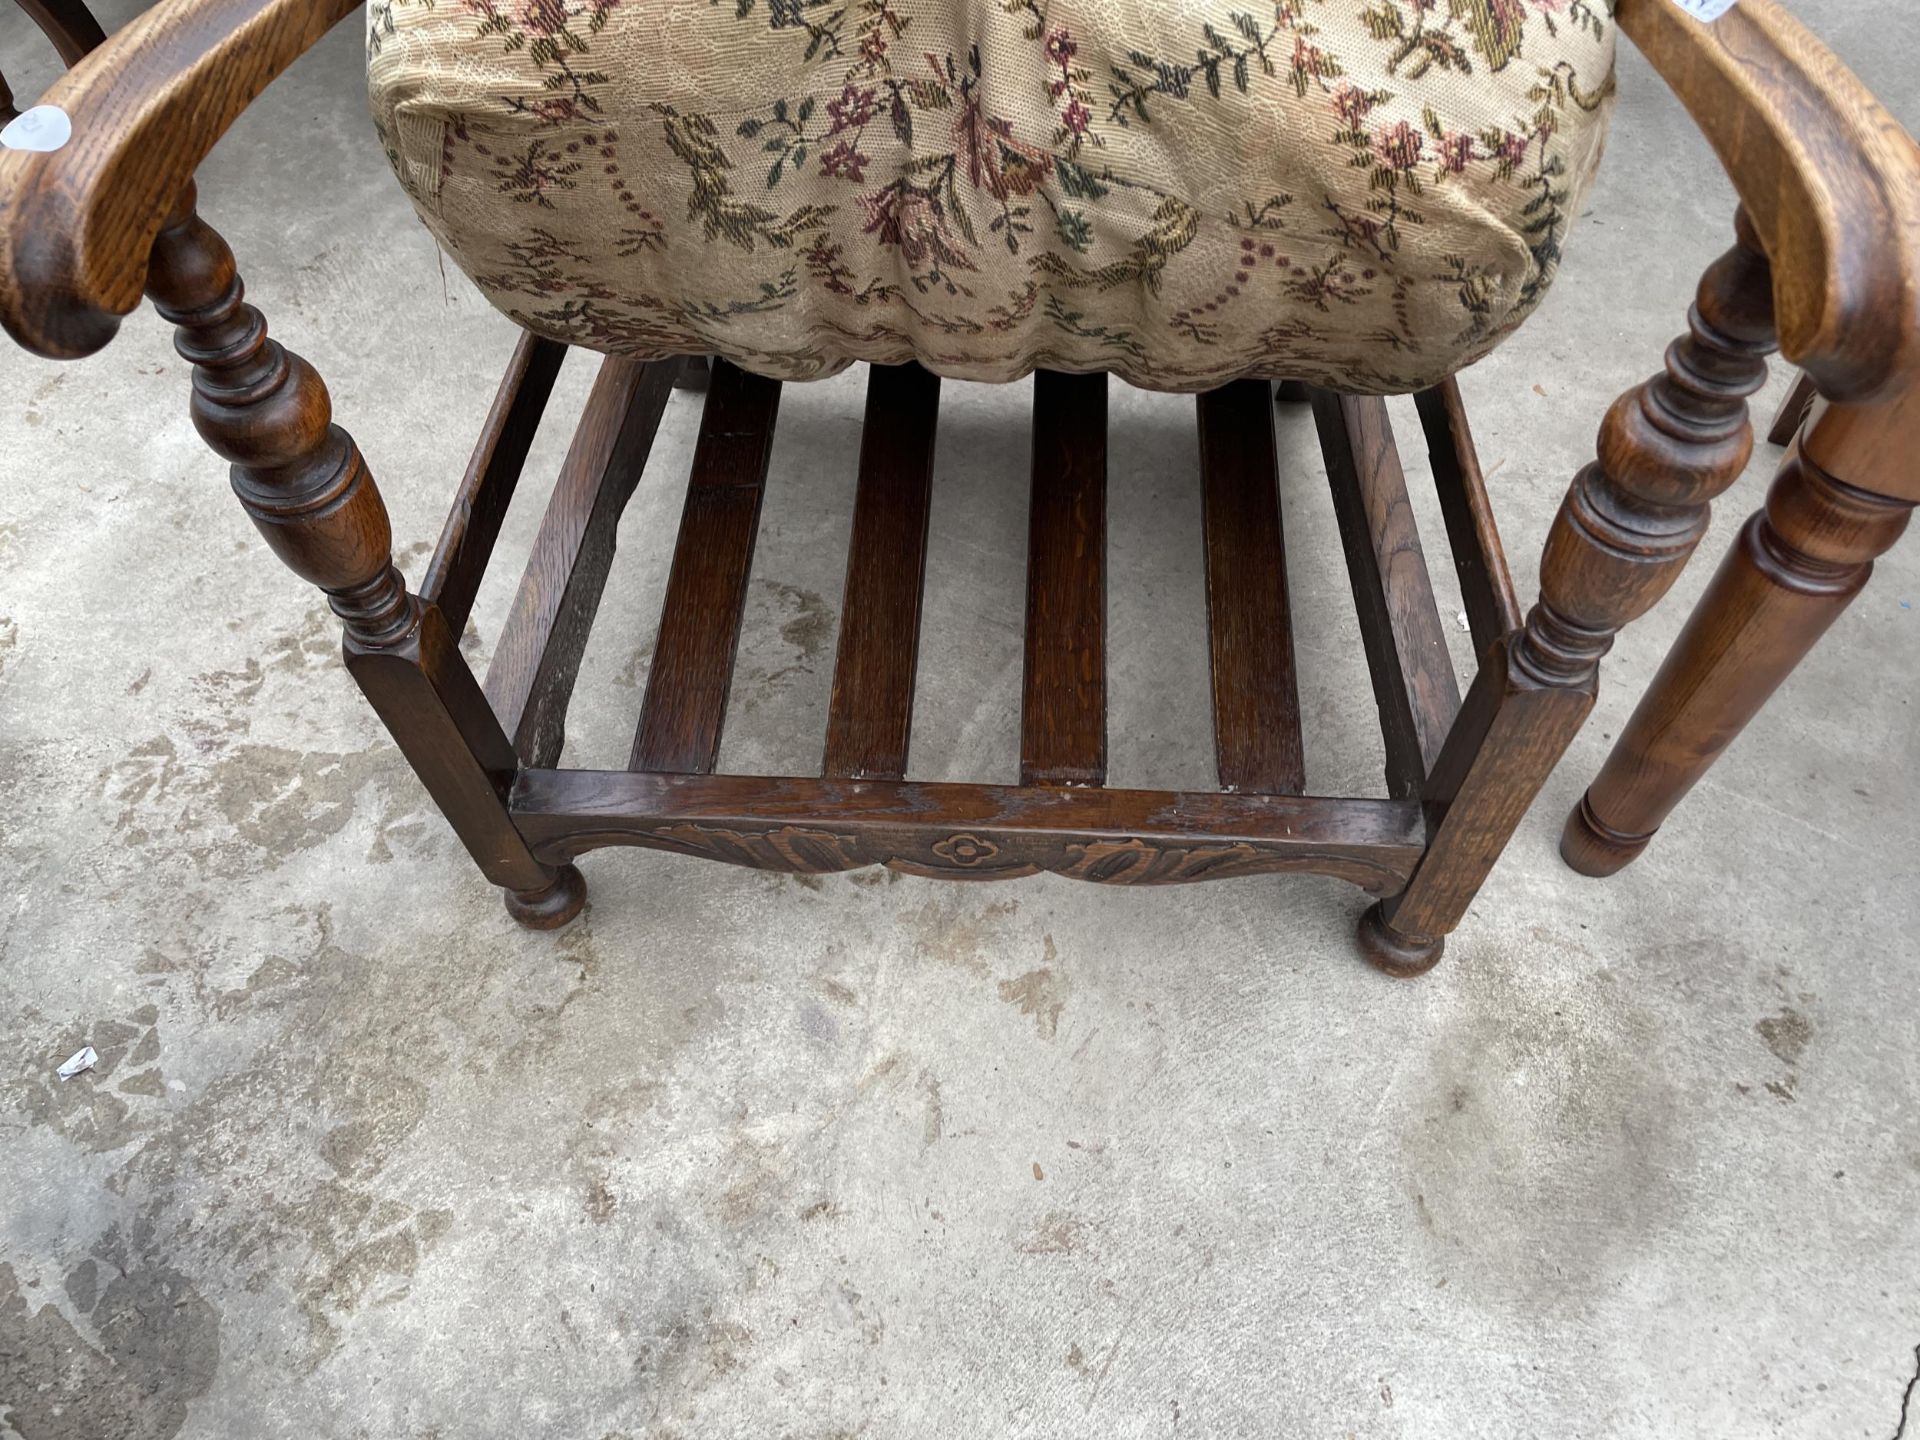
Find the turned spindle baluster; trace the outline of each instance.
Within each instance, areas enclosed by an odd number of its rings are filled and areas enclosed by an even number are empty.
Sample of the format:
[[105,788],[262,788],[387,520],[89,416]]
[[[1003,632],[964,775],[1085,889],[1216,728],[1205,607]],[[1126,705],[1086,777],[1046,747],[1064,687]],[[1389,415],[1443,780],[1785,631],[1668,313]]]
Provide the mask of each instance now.
[[1521,631],[1499,646],[1468,697],[1422,793],[1433,834],[1429,852],[1405,892],[1370,908],[1361,923],[1361,942],[1376,966],[1401,976],[1421,973],[1439,960],[1444,936],[1455,927],[1547,776],[1574,737],[1595,700],[1598,666],[1618,631],[1653,607],[1676,579],[1707,529],[1710,503],[1742,474],[1754,444],[1746,399],[1764,384],[1775,339],[1769,265],[1744,211],[1736,221],[1736,242],[1703,276],[1686,334],[1668,348],[1665,371],[1615,401],[1601,428],[1596,459],[1575,478],[1554,522],[1542,558],[1540,598]]
[[[1901,538],[1919,495],[1896,496],[1862,488],[1832,474],[1814,456],[1839,466],[1852,457],[1844,444],[1829,458],[1822,434],[1809,432],[1781,468],[1762,508],[1749,519],[1594,782],[1566,823],[1560,851],[1571,868],[1593,877],[1614,874],[1638,857],[1662,823],[1866,585],[1876,559]],[[1920,434],[1920,403],[1907,430]]]
[[233,490],[269,545],[293,571],[325,592],[345,626],[345,663],[488,878],[505,890],[508,910],[525,925],[565,924],[584,904],[584,883],[575,869],[538,863],[513,825],[503,797],[518,762],[438,609],[411,596],[391,559],[391,526],[384,504],[352,437],[333,423],[326,386],[306,362],[270,339],[261,313],[248,303],[229,247],[194,211],[195,189],[189,184],[155,242],[146,289],[162,315],[177,326],[176,349],[194,366],[192,417],[208,446],[231,463]]

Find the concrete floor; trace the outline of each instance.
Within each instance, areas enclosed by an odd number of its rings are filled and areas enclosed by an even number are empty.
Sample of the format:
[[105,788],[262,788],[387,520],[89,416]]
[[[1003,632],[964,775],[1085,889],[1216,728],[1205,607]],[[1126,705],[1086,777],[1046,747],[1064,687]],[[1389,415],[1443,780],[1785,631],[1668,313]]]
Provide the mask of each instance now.
[[[870,873],[807,883],[631,851],[590,856],[591,912],[558,937],[515,930],[351,688],[323,605],[264,551],[185,421],[185,371],[149,312],[103,357],[60,367],[0,349],[7,469],[0,514],[0,1432],[25,1436],[783,1436],[1890,1436],[1920,1343],[1920,730],[1920,542],[1909,543],[1637,868],[1604,885],[1571,876],[1552,849],[1559,826],[1712,567],[1708,558],[1616,650],[1599,708],[1433,976],[1394,985],[1360,964],[1349,942],[1359,893],[1308,879],[1128,894],[1047,879],[965,888]],[[368,131],[350,22],[265,96],[203,170],[204,210],[229,235],[278,334],[317,362],[388,493],[406,568],[416,579],[512,338],[417,229]],[[1614,152],[1552,301],[1525,333],[1463,380],[1526,594],[1547,522],[1610,397],[1651,370],[1730,223],[1732,197],[1677,107],[1630,56]],[[1026,395],[953,386],[945,409],[916,776],[1006,779],[1014,769]],[[1207,784],[1193,432],[1186,402],[1117,390],[1113,479],[1115,783]],[[724,763],[804,772],[820,755],[861,386],[789,387]],[[1310,552],[1295,577],[1314,789],[1375,791],[1380,748],[1306,419],[1289,414],[1289,524]],[[570,761],[617,764],[636,712],[696,408],[672,407],[578,691]],[[1909,124],[1920,121],[1920,18],[1883,0],[1828,0],[1808,17]],[[23,96],[51,79],[45,48],[0,5],[0,57]],[[1764,446],[1706,546],[1717,555],[1778,456]],[[482,596],[472,648],[481,663],[512,591],[513,561]],[[98,1070],[64,1085],[53,1067],[91,1042]],[[518,554],[536,521],[532,484],[502,553]],[[565,440],[543,433],[531,473],[551,475]],[[561,385],[577,404],[593,367],[580,358]]]

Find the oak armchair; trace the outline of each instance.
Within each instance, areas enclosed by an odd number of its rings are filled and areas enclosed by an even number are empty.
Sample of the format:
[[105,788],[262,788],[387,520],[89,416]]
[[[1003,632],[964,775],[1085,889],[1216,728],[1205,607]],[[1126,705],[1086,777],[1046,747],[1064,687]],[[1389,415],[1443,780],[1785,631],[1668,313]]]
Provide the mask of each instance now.
[[[1874,98],[1774,0],[1746,0],[1709,25],[1664,0],[1575,5],[1564,21],[1600,39],[1617,24],[1675,88],[1724,162],[1742,201],[1733,245],[1708,271],[1663,371],[1615,402],[1552,527],[1533,609],[1518,604],[1454,380],[1386,353],[1333,368],[1319,343],[1282,337],[1248,373],[1174,377],[1197,396],[1219,791],[1179,793],[1105,786],[1105,370],[1155,380],[1153,365],[1061,296],[1159,301],[1167,261],[1217,218],[1162,191],[1140,205],[1144,239],[1108,268],[1035,255],[1021,325],[1042,314],[1063,347],[1037,357],[1020,784],[1005,787],[905,779],[942,344],[891,333],[872,375],[823,774],[778,778],[714,774],[782,371],[799,354],[709,343],[721,320],[656,322],[599,269],[546,311],[494,297],[525,329],[426,573],[411,587],[393,565],[390,523],[370,473],[311,366],[270,339],[224,241],[195,213],[194,169],[258,91],[357,5],[349,0],[166,0],[81,62],[44,100],[72,117],[73,141],[57,152],[0,154],[0,322],[21,345],[52,358],[97,352],[145,293],[178,329],[177,349],[194,365],[193,418],[270,547],[330,599],[345,628],[346,665],[510,912],[526,926],[564,925],[585,903],[579,854],[629,844],[775,870],[824,873],[880,863],[924,877],[1007,878],[1043,871],[1121,885],[1301,871],[1342,876],[1375,897],[1359,923],[1366,957],[1395,976],[1428,970],[1594,702],[1599,663],[1619,630],[1659,601],[1699,542],[1712,500],[1742,472],[1753,443],[1747,405],[1777,344],[1816,381],[1826,406],[1782,475],[1763,549],[1782,584],[1829,584],[1856,553],[1889,542],[1920,490],[1889,438],[1909,414],[1920,365],[1920,163]],[[1373,200],[1314,231],[1334,269],[1273,252],[1305,235],[1256,209],[1231,217],[1246,264],[1168,312],[1200,363],[1230,341],[1217,320],[1265,261],[1279,286],[1359,289],[1393,266],[1415,201],[1435,212],[1470,160],[1511,181],[1513,140],[1539,147],[1605,98],[1555,66],[1538,81],[1570,117],[1508,140],[1428,122],[1368,129],[1387,92],[1340,81],[1306,0],[1278,0],[1273,18],[1208,32],[1192,63],[1112,65],[1101,97],[1076,34],[1023,5],[991,2],[1042,56],[1060,126],[1050,149],[987,111],[978,49],[840,95],[717,125],[658,100],[646,111],[696,178],[686,222],[617,177],[612,132],[577,58],[621,0],[587,0],[530,11],[542,83],[511,101],[519,121],[588,126],[579,159],[530,149],[499,164],[532,209],[599,155],[632,233],[600,250],[547,236],[580,266],[652,265],[659,225],[707,223],[709,236],[805,258],[821,301],[921,313],[938,280],[952,298],[986,262],[959,242],[969,195],[993,205],[1015,254],[1040,201],[1078,253],[1077,203],[1143,187],[1082,146],[1103,114],[1118,145],[1187,96],[1275,91],[1330,104]],[[1385,739],[1387,794],[1367,799],[1305,796],[1271,401],[1280,378],[1305,379],[1325,456]],[[630,770],[560,769],[566,707],[612,557],[614,533],[674,384],[718,351]],[[487,677],[474,675],[456,646],[568,342],[607,351]],[[915,115],[939,111],[970,144],[936,185],[911,164],[849,230],[743,199],[735,155],[778,155],[769,188],[795,174],[849,180],[870,163],[850,127],[890,126],[908,148]],[[1480,666],[1463,698],[1447,653],[1381,392],[1415,390]],[[1482,75],[1524,63],[1521,7],[1491,0],[1414,10],[1388,49],[1407,86],[1436,66]],[[436,146],[500,160],[456,115],[387,139],[410,193],[456,253],[464,240]],[[858,36],[800,28],[808,51],[874,66],[914,8],[885,3]],[[865,235],[890,248],[911,284],[859,288],[834,240]],[[1495,282],[1455,275],[1468,307]],[[395,18],[390,0],[370,17],[376,41]],[[1481,329],[1462,350],[1482,354],[1499,336]]]

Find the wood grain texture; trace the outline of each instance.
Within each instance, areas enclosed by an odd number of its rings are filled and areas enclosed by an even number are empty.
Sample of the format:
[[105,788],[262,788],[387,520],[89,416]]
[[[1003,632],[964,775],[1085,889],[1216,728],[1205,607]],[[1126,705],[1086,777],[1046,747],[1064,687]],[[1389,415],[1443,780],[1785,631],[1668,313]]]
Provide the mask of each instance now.
[[438,604],[455,635],[463,632],[568,347],[561,343],[521,333],[456,496],[454,506],[417,593],[428,602]]
[[1466,410],[1455,380],[1451,380],[1414,396],[1429,448],[1430,461],[1462,597],[1477,651],[1483,653],[1494,640],[1521,628],[1522,613],[1495,522],[1491,500],[1472,437]]
[[1428,849],[1406,890],[1369,911],[1360,941],[1376,964],[1394,974],[1415,974],[1439,958],[1441,939],[1459,923],[1537,793],[1583,724],[1597,693],[1599,663],[1619,630],[1653,606],[1685,565],[1705,526],[1709,501],[1740,474],[1753,445],[1746,399],[1764,383],[1772,343],[1770,271],[1751,228],[1741,216],[1734,246],[1711,266],[1699,285],[1687,333],[1667,350],[1665,370],[1614,403],[1603,422],[1595,461],[1579,472],[1553,523],[1541,562],[1541,593],[1522,630],[1492,646],[1422,794],[1431,834]]
[[1772,268],[1778,331],[1785,355],[1815,377],[1824,395],[1859,403],[1905,383],[1920,367],[1920,150],[1862,83],[1777,0],[1744,0],[1712,24],[1701,24],[1667,0],[1619,0],[1615,19],[1685,104],[1725,167]]
[[0,151],[0,195],[5,197],[0,233],[0,322],[23,347],[56,359],[90,354],[107,344],[142,296],[152,245],[171,208],[212,146],[261,90],[357,5],[358,0],[162,0],[84,57],[42,97],[71,117],[74,138],[58,152]]
[[1803,373],[1797,375],[1791,389],[1780,405],[1769,428],[1767,439],[1772,445],[1783,446],[1791,444],[1817,396],[1817,387],[1812,377]]
[[484,684],[487,698],[525,766],[553,765],[564,747],[566,710],[615,554],[618,524],[644,469],[676,376],[675,362],[643,362],[615,356],[604,359],[550,501]]
[[1574,870],[1596,876],[1613,874],[1638,857],[1672,810],[1713,765],[1866,585],[1876,559],[1904,534],[1916,501],[1864,491],[1828,473],[1797,449],[1776,476],[1765,506],[1748,521],[1563,833],[1562,854]]
[[1024,675],[1022,690],[1021,784],[1027,785],[1100,786],[1106,775],[1106,510],[1107,378],[1103,375],[1073,375],[1042,370],[1035,374]]
[[194,368],[193,420],[204,441],[230,462],[233,491],[270,546],[292,570],[323,590],[346,629],[346,665],[482,871],[539,924],[573,913],[584,898],[578,876],[536,862],[507,814],[504,797],[516,767],[513,752],[438,610],[410,595],[392,561],[392,532],[385,505],[352,437],[333,423],[327,389],[307,363],[271,339],[259,310],[246,302],[230,249],[195,212],[190,182],[155,244],[148,285],[159,312],[177,325],[176,349]]
[[1405,977],[1423,973],[1441,958],[1444,937],[1460,923],[1530,806],[1589,714],[1595,697],[1594,679],[1573,685],[1547,684],[1511,662],[1514,636],[1497,640],[1486,656],[1421,795],[1428,826],[1428,847],[1406,889],[1369,910],[1360,927],[1360,942],[1369,959],[1389,974]]
[[1664,370],[1616,401],[1603,420],[1595,460],[1578,473],[1551,527],[1541,562],[1541,595],[1513,652],[1516,663],[1548,683],[1580,683],[1594,672],[1620,629],[1652,608],[1678,577],[1709,524],[1710,503],[1742,474],[1754,444],[1747,399],[1765,383],[1774,342],[1770,269],[1744,213],[1736,218],[1736,243],[1709,267],[1698,287],[1686,334],[1668,348]]
[[1382,726],[1389,794],[1401,799],[1418,795],[1460,707],[1460,696],[1384,400],[1335,394],[1315,388],[1312,400]]
[[1246,380],[1197,396],[1208,626],[1217,771],[1223,791],[1300,795],[1305,789],[1304,751],[1288,589],[1271,387],[1266,381]]
[[739,638],[781,388],[779,382],[752,375],[724,361],[715,362],[630,765],[634,770],[710,773],[717,758]]
[[859,463],[858,482],[822,773],[833,778],[900,779],[908,762],[923,595],[940,380],[917,364],[871,368]]
[[555,863],[600,846],[638,845],[758,868],[806,874],[839,872],[879,864],[917,875],[951,879],[1010,879],[1045,871],[1107,884],[1163,884],[1295,871],[1336,875],[1377,894],[1399,889],[1421,850],[1423,835],[1418,807],[1408,802],[1119,790],[728,776],[672,776],[631,772],[536,770],[522,773],[511,796],[514,818],[540,855]]
[[1920,502],[1920,464],[1915,463],[1916,437],[1920,437],[1920,374],[1896,396],[1870,406],[1836,404],[1817,399],[1804,422],[1797,442],[1802,453],[1828,473],[1846,476],[1848,483],[1873,493]]

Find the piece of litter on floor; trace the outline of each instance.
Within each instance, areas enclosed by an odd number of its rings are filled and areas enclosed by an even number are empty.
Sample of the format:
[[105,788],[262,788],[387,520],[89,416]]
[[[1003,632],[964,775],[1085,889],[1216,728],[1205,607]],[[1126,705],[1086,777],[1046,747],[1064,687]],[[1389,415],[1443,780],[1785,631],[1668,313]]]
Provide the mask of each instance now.
[[84,1071],[90,1070],[97,1064],[98,1056],[93,1047],[87,1045],[58,1067],[57,1073],[62,1080],[68,1080]]
[[1458,629],[1463,632],[1470,633],[1471,625],[1467,613],[1463,610],[1456,615],[1455,622]]
[[1900,609],[1909,611],[1913,608],[1910,601],[1903,599],[1899,601]]

